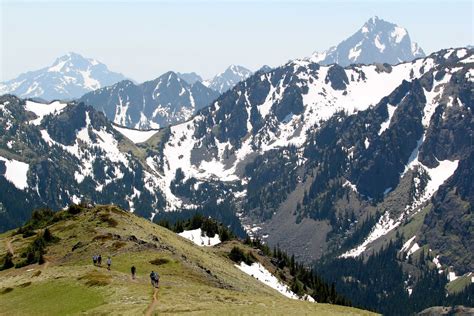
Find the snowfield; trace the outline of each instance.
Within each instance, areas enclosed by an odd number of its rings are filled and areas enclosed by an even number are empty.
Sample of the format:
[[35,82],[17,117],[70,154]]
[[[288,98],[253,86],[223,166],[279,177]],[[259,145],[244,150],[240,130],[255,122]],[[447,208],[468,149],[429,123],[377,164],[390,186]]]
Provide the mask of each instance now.
[[26,110],[34,113],[38,117],[35,119],[30,121],[29,123],[35,125],[40,125],[43,118],[48,115],[53,114],[60,114],[61,112],[67,105],[66,103],[61,103],[58,101],[53,102],[49,104],[39,103],[27,100],[25,106]]
[[396,227],[401,223],[390,218],[390,214],[387,210],[381,217],[370,233],[368,237],[366,238],[362,244],[348,251],[339,257],[345,258],[352,257],[357,257],[363,253],[366,249],[368,245],[387,233]]
[[179,235],[191,241],[197,245],[200,246],[214,246],[222,242],[220,240],[218,233],[213,237],[209,237],[204,234],[204,237],[202,230],[199,228],[194,230],[184,231],[178,234]]
[[415,240],[416,236],[414,236],[407,241],[406,241],[400,251],[401,252],[406,252],[406,259],[407,259],[421,247],[415,242],[414,244],[413,241]]
[[388,129],[392,118],[394,113],[396,109],[396,106],[393,106],[389,104],[387,104],[387,108],[389,116],[386,121],[381,124],[380,129],[378,133],[379,136],[386,130]]
[[249,275],[255,278],[266,285],[276,290],[286,297],[293,299],[306,300],[312,302],[316,301],[310,296],[306,296],[303,298],[301,298],[293,292],[290,289],[287,285],[283,283],[279,280],[264,267],[260,263],[256,262],[251,265],[241,262],[240,265],[234,265],[239,269]]
[[148,140],[149,139],[159,131],[157,130],[147,130],[149,131],[141,130],[136,130],[118,126],[113,124],[113,128],[119,132],[134,143],[142,143]]
[[5,174],[3,176],[17,188],[21,190],[25,190],[28,186],[27,179],[27,175],[29,168],[29,164],[12,159],[10,160],[6,158],[0,156],[0,161],[4,161],[6,168]]

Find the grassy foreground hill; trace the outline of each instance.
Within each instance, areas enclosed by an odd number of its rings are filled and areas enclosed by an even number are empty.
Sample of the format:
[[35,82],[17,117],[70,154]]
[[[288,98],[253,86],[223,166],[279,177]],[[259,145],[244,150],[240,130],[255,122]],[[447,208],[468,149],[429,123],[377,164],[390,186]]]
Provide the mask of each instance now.
[[[47,219],[41,218],[20,230],[10,231],[0,235],[0,268],[8,251],[13,253],[12,262],[18,266],[0,271],[0,315],[68,315],[72,314],[115,315],[160,315],[180,313],[195,314],[212,314],[333,315],[370,315],[366,311],[335,305],[313,303],[289,299],[236,268],[227,256],[229,249],[238,241],[232,241],[213,247],[199,247],[169,230],[113,206],[97,206],[89,208],[78,208],[73,211],[62,211]],[[153,290],[148,276],[152,269],[159,272],[161,279],[159,290]],[[93,266],[92,259],[93,254],[102,254],[102,267]],[[39,253],[32,250],[32,244],[42,244],[45,250],[43,255],[36,257]],[[133,264],[137,269],[137,278],[133,281],[129,270]],[[106,270],[105,261],[109,255],[112,259],[112,270]],[[39,259],[43,264],[27,264],[27,259],[34,260]],[[52,236],[47,237],[46,228]],[[37,236],[44,236],[40,242]]]

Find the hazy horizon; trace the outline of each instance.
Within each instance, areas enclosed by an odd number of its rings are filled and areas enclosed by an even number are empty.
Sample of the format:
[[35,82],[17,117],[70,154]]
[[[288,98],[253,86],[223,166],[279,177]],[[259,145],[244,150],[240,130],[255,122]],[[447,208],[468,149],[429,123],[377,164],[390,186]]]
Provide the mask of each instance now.
[[[353,34],[371,17],[375,15],[406,28],[412,40],[418,43],[427,54],[445,48],[473,45],[473,3],[469,1],[434,2],[424,1],[351,1],[297,1],[222,1],[143,1],[139,2],[89,1],[84,2],[68,1],[1,1],[1,64],[0,81],[10,80],[25,72],[40,69],[53,63],[55,59],[69,52],[75,52],[89,58],[95,58],[108,66],[112,70],[140,82],[155,78],[167,71],[196,72],[204,78],[209,78],[222,71],[231,64],[238,64],[255,71],[263,65],[278,66],[291,59],[309,56],[315,51],[325,50]],[[406,14],[407,10],[421,14]]]

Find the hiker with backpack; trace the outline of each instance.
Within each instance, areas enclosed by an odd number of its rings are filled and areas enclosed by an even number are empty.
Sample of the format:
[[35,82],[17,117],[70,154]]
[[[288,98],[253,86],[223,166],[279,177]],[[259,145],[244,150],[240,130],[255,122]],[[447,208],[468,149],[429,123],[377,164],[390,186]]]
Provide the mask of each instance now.
[[153,287],[158,288],[159,286],[159,277],[158,273],[157,273],[153,271],[150,274],[151,283]]
[[96,266],[98,257],[96,256],[98,255],[93,255],[92,259],[93,261],[93,265]]
[[150,274],[150,280],[153,287],[155,287],[155,273],[153,270]]
[[101,262],[102,258],[100,254],[99,254],[97,258],[97,262],[98,266],[101,266]]
[[136,269],[134,265],[133,267],[132,265],[131,270],[132,279],[135,279],[136,271]]
[[156,271],[155,274],[155,282],[156,286],[154,287],[158,288],[159,286],[160,277],[158,273]]

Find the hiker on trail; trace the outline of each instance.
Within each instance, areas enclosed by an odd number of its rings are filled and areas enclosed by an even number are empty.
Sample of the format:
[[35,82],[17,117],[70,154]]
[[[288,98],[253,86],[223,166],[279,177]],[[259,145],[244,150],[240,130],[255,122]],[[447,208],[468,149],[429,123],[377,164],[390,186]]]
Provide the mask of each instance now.
[[110,255],[107,260],[107,269],[110,270],[111,264],[111,260]]
[[150,280],[153,287],[155,287],[155,273],[153,270],[150,274]]
[[159,282],[159,277],[158,273],[157,273],[153,271],[150,274],[151,283],[153,287],[158,288]]
[[160,278],[158,273],[156,271],[155,273],[155,282],[156,286],[154,287],[158,288],[159,286],[159,282]]
[[132,279],[135,279],[136,270],[135,266],[132,266],[131,269]]
[[100,254],[99,254],[97,258],[97,262],[99,266],[101,266],[101,262],[102,258]]
[[93,262],[94,267],[97,263],[97,256],[95,255],[94,254],[92,258]]

